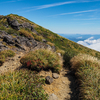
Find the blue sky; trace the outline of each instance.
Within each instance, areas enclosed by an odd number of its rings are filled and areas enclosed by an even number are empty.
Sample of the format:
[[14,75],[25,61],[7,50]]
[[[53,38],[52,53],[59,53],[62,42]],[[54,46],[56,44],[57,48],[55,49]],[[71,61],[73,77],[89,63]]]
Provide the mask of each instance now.
[[13,13],[13,14],[17,14],[21,16],[23,16],[36,23],[56,33],[73,34],[100,34],[100,0],[0,0],[0,15],[7,15]]

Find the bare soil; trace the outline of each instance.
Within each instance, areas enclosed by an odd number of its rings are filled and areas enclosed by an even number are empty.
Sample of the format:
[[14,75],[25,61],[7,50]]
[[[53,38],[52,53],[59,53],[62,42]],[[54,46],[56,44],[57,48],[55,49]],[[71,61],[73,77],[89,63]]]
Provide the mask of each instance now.
[[[46,93],[49,95],[53,93],[60,99],[58,100],[79,100],[78,96],[79,92],[78,86],[75,76],[69,75],[66,74],[70,71],[67,69],[65,69],[63,68],[60,74],[58,79],[54,79],[54,82],[49,85],[50,84],[45,84],[43,87]],[[52,72],[50,71],[42,71],[38,74],[44,77],[48,76],[52,77]]]

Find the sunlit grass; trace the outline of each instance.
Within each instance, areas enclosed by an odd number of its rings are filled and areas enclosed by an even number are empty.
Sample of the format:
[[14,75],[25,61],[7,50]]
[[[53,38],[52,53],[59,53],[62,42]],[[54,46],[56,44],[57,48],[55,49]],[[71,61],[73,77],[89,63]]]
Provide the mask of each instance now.
[[33,51],[27,54],[23,57],[21,58],[20,62],[27,67],[32,69],[40,71],[42,69],[52,69],[52,71],[56,72],[60,72],[61,69],[63,64],[62,58],[58,56],[55,52],[53,52],[48,49],[39,49],[34,51]]
[[84,54],[80,54],[72,58],[70,62],[72,67],[71,68],[76,72],[75,74],[77,77],[80,84],[80,94],[83,100],[100,100],[100,60],[99,60],[96,58],[89,55]]
[[32,71],[27,70],[23,69],[25,70],[16,71],[11,73],[11,72],[4,74],[6,75],[1,75],[0,78],[0,100],[47,100],[47,94],[45,94],[43,89],[42,88],[42,84],[46,83],[45,82],[45,80],[40,77],[41,76],[36,75],[36,73]]
[[6,58],[9,57],[14,57],[15,55],[15,53],[13,51],[9,50],[3,50],[5,51],[1,51],[0,54],[0,66],[4,63]]

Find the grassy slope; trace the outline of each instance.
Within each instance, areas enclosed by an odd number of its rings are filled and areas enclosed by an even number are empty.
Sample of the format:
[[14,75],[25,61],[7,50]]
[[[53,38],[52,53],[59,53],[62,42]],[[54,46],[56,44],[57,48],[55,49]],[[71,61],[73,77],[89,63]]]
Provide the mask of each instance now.
[[[8,18],[8,16],[12,18],[10,19],[17,19],[19,23],[28,22],[31,24],[40,35],[40,36],[44,38],[48,41],[52,43],[56,46],[56,49],[61,49],[65,51],[69,51],[67,52],[72,53],[73,51],[74,54],[79,53],[83,53],[88,54],[94,56],[98,58],[100,58],[100,53],[96,51],[83,46],[76,43],[65,38],[58,35],[59,34],[53,33],[53,32],[38,25],[33,22],[32,22],[25,18],[21,16],[11,14],[7,16]],[[7,24],[6,17],[5,15],[0,21],[0,27],[4,30],[9,31],[7,30],[11,29],[10,25],[8,29],[4,27],[3,27],[1,23],[5,24],[6,25]],[[33,33],[28,33],[31,34]],[[33,35],[35,38],[34,34]],[[17,32],[18,34],[18,31]]]
[[23,70],[18,71],[18,70],[14,72],[5,74],[5,75],[0,76],[0,100],[38,100],[36,99],[41,100],[47,100],[47,94],[44,93],[44,90],[43,90],[41,85],[45,83],[45,80],[40,77],[41,76],[36,75],[36,73],[32,71],[26,70],[25,69]]
[[[65,52],[64,56],[65,64],[68,64],[68,62],[70,61],[71,58],[80,53],[87,54],[93,56],[93,57],[97,57],[98,59],[100,59],[100,52],[97,52],[97,51],[88,48],[78,44],[63,37],[62,37],[56,34],[57,34],[50,31],[50,30],[46,29],[28,20],[29,20],[23,17],[17,15],[13,15],[13,14],[7,15],[13,19],[17,19],[19,23],[23,23],[23,22],[29,22],[35,29],[39,33],[40,36],[37,36],[36,34],[33,34],[29,31],[26,30],[25,31],[27,31],[26,33],[26,35],[23,36],[28,36],[28,34],[32,34],[34,38],[37,39],[38,41],[41,41],[42,38],[46,39],[48,41],[49,44],[54,45],[56,47],[57,51],[60,51],[64,53]],[[86,83],[91,82],[91,83],[97,81],[97,83],[100,81],[98,80],[99,78],[97,78],[98,76],[100,76],[99,67],[98,66],[95,67],[95,65],[92,65],[89,63],[89,66],[87,66],[87,64],[86,65],[83,64],[83,65],[78,66],[78,70],[76,72],[77,75],[78,75],[78,79],[83,82],[80,82],[81,83],[81,89],[82,91],[85,91],[85,92],[81,92],[82,93],[81,96],[83,97],[84,100],[90,100],[91,99],[91,100],[97,99],[98,100],[100,99],[99,92],[100,92],[100,90],[99,90],[95,92],[95,87],[99,89],[100,87],[98,84],[95,84],[93,83],[92,88],[92,89],[90,84],[89,85],[87,84],[87,85],[85,85]],[[6,16],[2,17],[2,19],[0,20],[0,30],[4,30],[7,31],[8,33],[13,35],[13,32],[15,32],[20,35],[20,32],[19,31],[15,31],[15,30],[11,29],[10,25],[8,28],[6,28],[2,24],[3,23],[5,25],[7,24],[7,21],[6,21]],[[92,95],[93,96],[93,98],[86,98],[86,97],[90,97],[90,96],[92,92],[91,91],[94,91],[94,95]],[[89,75],[92,75],[93,76],[93,78],[90,77]],[[83,80],[86,79],[88,77],[88,79],[87,80]],[[29,35],[30,37],[31,35]],[[88,88],[88,86],[90,87]],[[90,89],[92,90],[90,91]],[[90,92],[88,92],[89,90]],[[88,92],[87,94],[86,92]],[[80,59],[80,58],[77,58]],[[98,92],[98,95],[97,92]],[[73,58],[73,59],[75,59]],[[83,66],[81,67],[81,66]],[[96,74],[96,73],[98,73]],[[94,77],[96,77],[94,78]],[[91,81],[91,80],[93,80]],[[22,33],[23,33],[23,32]],[[75,69],[75,68],[74,68]],[[77,69],[77,68],[76,69]],[[96,79],[96,80],[95,79]],[[96,94],[96,95],[95,95]]]

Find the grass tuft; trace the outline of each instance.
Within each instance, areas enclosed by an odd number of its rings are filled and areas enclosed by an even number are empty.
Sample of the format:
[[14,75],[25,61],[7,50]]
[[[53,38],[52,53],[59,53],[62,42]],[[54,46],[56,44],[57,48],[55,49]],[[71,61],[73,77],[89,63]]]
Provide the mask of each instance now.
[[44,90],[42,88],[42,84],[46,83],[44,82],[46,81],[39,76],[35,74],[35,72],[27,70],[23,69],[25,70],[22,70],[18,71],[18,70],[14,72],[7,73],[4,75],[0,76],[0,100],[47,100],[48,95],[44,93]]
[[19,32],[20,35],[22,36],[29,37],[27,38],[31,37],[34,38],[32,34],[27,30],[23,29],[20,29]]
[[76,73],[75,74],[77,77],[80,84],[80,94],[83,100],[100,100],[100,60],[99,60],[96,58],[89,55],[84,54],[80,54],[72,58],[70,62],[71,62],[72,67],[70,67],[74,70],[75,70]]
[[49,69],[49,68],[53,70],[55,72],[59,72],[62,66],[62,62],[63,62],[61,58],[62,57],[60,57],[55,53],[47,49],[40,49],[33,51],[29,53],[23,57],[21,58],[20,62],[24,65],[26,65],[26,67],[36,70],[38,70],[38,71],[42,69]]
[[5,51],[1,51],[0,54],[0,66],[4,63],[6,58],[9,57],[14,57],[15,55],[15,53],[13,51],[9,50],[3,50]]

